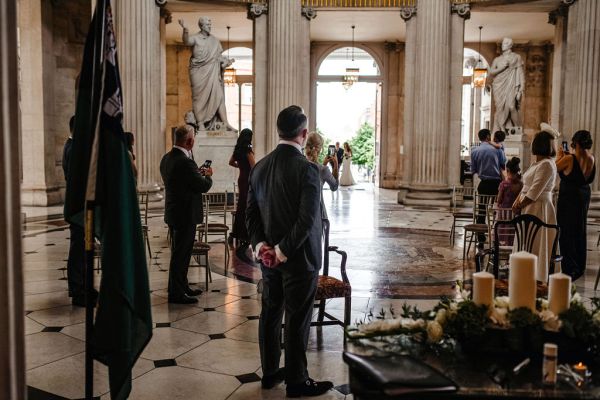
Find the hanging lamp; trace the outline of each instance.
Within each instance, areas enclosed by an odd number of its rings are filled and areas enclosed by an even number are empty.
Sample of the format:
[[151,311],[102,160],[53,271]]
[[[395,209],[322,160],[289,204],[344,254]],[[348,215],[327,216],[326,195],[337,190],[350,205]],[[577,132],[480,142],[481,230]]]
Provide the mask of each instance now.
[[[236,70],[231,65],[227,67],[226,67],[224,71],[224,75],[223,80],[225,85],[230,86],[234,86],[236,83]],[[227,26],[227,57],[229,60],[230,38],[230,26]]]
[[478,61],[473,71],[472,80],[472,86],[476,88],[481,88],[485,87],[488,71],[484,65],[481,58],[481,42],[482,26],[479,26],[479,48]]
[[352,25],[352,46],[351,50],[352,54],[352,58],[350,66],[346,68],[346,72],[343,78],[343,85],[346,90],[350,89],[354,83],[358,81],[360,71],[359,68],[354,65],[355,60],[354,59],[355,27],[355,25]]

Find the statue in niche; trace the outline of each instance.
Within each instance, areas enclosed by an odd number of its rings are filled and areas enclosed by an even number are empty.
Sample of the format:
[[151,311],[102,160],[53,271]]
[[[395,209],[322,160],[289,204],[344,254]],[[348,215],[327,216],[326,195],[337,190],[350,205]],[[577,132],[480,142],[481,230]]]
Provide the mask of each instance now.
[[491,67],[489,71],[490,75],[494,77],[492,85],[495,108],[494,123],[494,130],[501,130],[509,134],[522,134],[522,122],[520,112],[524,88],[525,84],[523,62],[521,56],[512,51],[513,41],[509,38],[504,38],[502,42],[502,54],[494,59]]
[[190,35],[182,19],[178,21],[183,29],[182,40],[185,45],[192,47],[192,55],[190,59],[189,72],[192,94],[192,103],[195,119],[200,129],[237,131],[228,123],[225,102],[223,75],[225,69],[233,63],[235,60],[222,56],[223,49],[218,39],[210,34],[211,28],[211,20],[207,17],[200,17],[198,23],[201,31]]

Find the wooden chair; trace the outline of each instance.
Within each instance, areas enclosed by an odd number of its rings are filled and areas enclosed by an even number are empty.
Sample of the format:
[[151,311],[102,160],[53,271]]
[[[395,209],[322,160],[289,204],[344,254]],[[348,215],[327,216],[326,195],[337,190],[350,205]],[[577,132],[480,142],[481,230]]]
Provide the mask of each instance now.
[[456,221],[463,221],[468,222],[473,220],[473,208],[466,206],[467,201],[472,200],[476,191],[471,187],[454,186],[452,194],[452,211],[453,221],[450,233],[450,245],[454,246],[456,231]]
[[[503,222],[512,221],[515,215],[512,208],[505,208],[493,207],[488,209],[488,233],[491,241],[489,249],[494,248],[496,241],[498,241],[500,261],[507,260],[509,256],[512,252],[515,233],[514,228],[505,226],[499,229],[497,238],[492,233],[497,222]],[[484,263],[484,257],[490,254],[486,253],[483,253],[481,249],[476,255],[476,271],[479,272],[485,264],[487,270],[493,265],[491,257],[488,258],[488,262]],[[502,265],[500,265],[500,269],[502,269]]]
[[[311,326],[339,325],[345,327],[349,325],[351,312],[351,299],[352,289],[347,276],[346,269],[347,255],[345,251],[339,250],[337,246],[329,246],[329,234],[330,224],[328,220],[324,218],[323,222],[324,244],[324,258],[321,272],[323,273],[319,276],[314,308],[318,308],[317,320],[311,322]],[[326,301],[335,298],[345,298],[344,309],[344,320],[342,321],[325,311]],[[338,279],[329,275],[329,259],[330,253],[337,253],[342,257],[340,268],[342,280]],[[327,317],[327,322],[324,317]]]
[[[209,254],[211,247],[206,243],[199,241],[195,241],[192,251],[192,256],[196,262],[198,267],[205,267],[205,290],[208,291],[208,286],[210,281],[212,284],[212,277],[211,270],[209,262]],[[204,262],[202,262],[202,258],[204,258]]]
[[[216,192],[214,193],[204,193],[203,197],[204,219],[203,223],[198,225],[197,228],[198,232],[205,237],[199,241],[209,244],[218,244],[222,243],[224,245],[225,261],[224,266],[225,272],[228,268],[229,258],[228,233],[230,228],[227,223],[227,192]],[[223,223],[213,223],[209,222],[209,216],[223,216]],[[222,240],[220,239],[208,241],[208,236],[223,236]]]
[[[486,237],[486,241],[489,241],[490,231],[488,209],[492,207],[496,199],[496,195],[487,195],[476,193],[474,197],[474,203],[472,217],[472,223],[464,226],[463,251],[463,265],[468,256],[472,243],[478,240],[478,236],[482,235]],[[468,241],[468,248],[467,245],[467,239]]]
[[149,210],[148,203],[149,193],[146,191],[138,191],[137,196],[138,194],[138,200],[141,217],[142,227],[142,231],[143,235],[148,251],[149,257],[152,258],[152,254],[151,249],[149,238],[148,217],[148,208]]
[[524,251],[531,252],[537,235],[541,228],[552,229],[556,230],[556,234],[553,243],[551,252],[550,263],[548,270],[550,274],[554,273],[556,263],[562,261],[562,256],[556,254],[560,235],[560,229],[558,225],[553,225],[545,223],[535,216],[527,214],[516,216],[510,221],[498,221],[494,226],[494,247],[481,251],[480,257],[489,255],[492,262],[494,276],[498,278],[499,270],[500,240],[499,231],[504,227],[513,228],[515,241],[514,246],[514,251]]

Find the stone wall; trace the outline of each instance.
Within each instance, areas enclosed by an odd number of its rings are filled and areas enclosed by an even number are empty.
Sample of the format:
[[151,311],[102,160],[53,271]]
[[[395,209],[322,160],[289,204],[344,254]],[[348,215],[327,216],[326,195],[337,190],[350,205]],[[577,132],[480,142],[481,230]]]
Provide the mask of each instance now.
[[83,48],[91,16],[90,0],[21,0],[19,4],[21,107],[22,116],[21,120],[22,136],[21,144],[22,158],[22,204],[27,205],[50,205],[62,203],[65,184],[62,169],[62,151],[64,143],[69,135],[68,121],[75,111],[75,80],[81,67]]
[[182,45],[167,45],[166,52],[166,136],[166,150],[172,147],[171,127],[175,127],[183,123],[183,118],[186,112],[192,110],[192,100],[188,69],[191,52],[190,47]]

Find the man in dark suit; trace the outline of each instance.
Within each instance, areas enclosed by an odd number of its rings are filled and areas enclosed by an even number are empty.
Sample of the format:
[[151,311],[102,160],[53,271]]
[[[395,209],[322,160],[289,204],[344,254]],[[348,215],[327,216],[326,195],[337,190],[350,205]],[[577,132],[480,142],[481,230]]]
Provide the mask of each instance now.
[[344,153],[344,149],[342,148],[340,148],[340,143],[338,142],[336,142],[335,147],[336,155],[339,167],[340,166],[341,166],[343,161]]
[[202,204],[202,193],[208,192],[212,185],[212,168],[206,168],[199,169],[197,165],[191,158],[191,152],[194,145],[194,131],[189,125],[177,127],[175,134],[175,144],[172,150],[163,157],[160,164],[160,171],[165,187],[166,196],[165,203],[165,221],[169,227],[172,242],[168,289],[168,297],[170,303],[184,304],[197,303],[197,298],[193,297],[201,294],[202,290],[189,288],[187,274],[196,233],[196,225],[202,222],[203,215]]
[[[261,262],[263,278],[262,309],[259,324],[259,346],[263,373],[262,387],[269,389],[285,379],[288,397],[316,396],[324,393],[334,386],[331,382],[316,382],[308,377],[306,349],[322,254],[322,227],[320,201],[321,187],[318,168],[301,154],[307,135],[307,118],[299,106],[290,106],[279,113],[277,126],[280,142],[276,149],[257,163],[250,174],[246,216],[246,222],[251,241],[257,257]],[[279,369],[280,356],[281,322],[285,310],[285,369]]]

